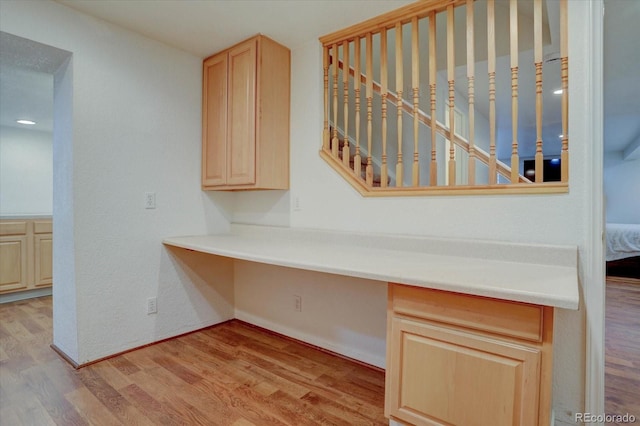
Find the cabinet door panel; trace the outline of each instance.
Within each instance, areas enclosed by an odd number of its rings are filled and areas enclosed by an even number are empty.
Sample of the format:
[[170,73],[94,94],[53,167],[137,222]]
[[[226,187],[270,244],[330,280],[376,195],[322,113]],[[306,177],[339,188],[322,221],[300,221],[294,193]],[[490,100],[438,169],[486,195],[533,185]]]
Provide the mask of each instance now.
[[35,285],[39,286],[52,285],[52,234],[39,234],[34,237],[35,243]]
[[538,401],[538,385],[540,370],[540,351],[536,348],[515,344],[433,324],[398,318],[392,318],[392,343],[396,349],[392,351],[389,366],[391,377],[390,396],[390,415],[417,425],[537,425]]
[[25,221],[9,221],[0,223],[0,236],[15,235],[27,235],[27,227],[28,223]]
[[204,186],[226,185],[227,127],[227,83],[228,63],[226,53],[211,58],[205,62],[203,73],[203,145],[202,180]]
[[0,291],[6,291],[26,288],[28,284],[27,271],[27,236],[4,236],[0,238]]
[[256,183],[256,167],[255,163],[256,151],[256,79],[257,41],[253,39],[238,46],[229,51],[229,105],[228,126],[227,183],[231,185],[252,184]]

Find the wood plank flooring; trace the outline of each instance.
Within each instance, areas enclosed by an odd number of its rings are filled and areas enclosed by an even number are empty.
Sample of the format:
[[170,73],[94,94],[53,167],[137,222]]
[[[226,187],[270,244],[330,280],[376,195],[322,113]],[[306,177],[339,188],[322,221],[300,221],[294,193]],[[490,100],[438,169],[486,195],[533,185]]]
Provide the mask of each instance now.
[[620,279],[607,280],[606,293],[605,344],[605,413],[610,414],[622,414],[628,413],[636,416],[636,421],[640,421],[640,284]]
[[309,347],[238,321],[233,321],[137,350],[76,370],[64,361],[50,348],[52,320],[51,296],[0,305],[0,422],[3,426],[42,425],[225,425],[241,426],[294,425],[388,425],[383,413],[384,397],[384,373]]

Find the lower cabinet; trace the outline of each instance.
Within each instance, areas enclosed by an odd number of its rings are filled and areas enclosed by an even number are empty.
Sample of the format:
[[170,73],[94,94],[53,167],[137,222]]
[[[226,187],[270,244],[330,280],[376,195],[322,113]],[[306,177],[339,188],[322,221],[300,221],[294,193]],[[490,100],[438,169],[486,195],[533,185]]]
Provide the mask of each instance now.
[[34,273],[33,283],[35,287],[48,286],[52,284],[52,275],[53,270],[52,263],[53,257],[52,224],[51,220],[45,221],[33,221],[33,225],[34,259],[33,257]]
[[27,239],[26,235],[0,235],[0,292],[11,291],[26,289],[28,284],[27,273],[28,266],[27,255]]
[[0,293],[7,293],[51,286],[52,282],[52,223],[50,219],[0,220]]
[[553,309],[545,307],[394,284],[389,284],[389,297],[386,392],[385,414],[402,423],[412,425],[548,425],[550,421],[550,409]]

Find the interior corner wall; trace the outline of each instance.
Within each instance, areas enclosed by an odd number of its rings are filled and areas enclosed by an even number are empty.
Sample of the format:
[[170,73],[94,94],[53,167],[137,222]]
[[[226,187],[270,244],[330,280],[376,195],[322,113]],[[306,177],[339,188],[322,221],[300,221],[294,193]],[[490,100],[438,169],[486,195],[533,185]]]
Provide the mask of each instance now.
[[74,202],[73,179],[74,174],[73,159],[73,61],[71,54],[54,76],[53,119],[54,123],[52,164],[53,168],[53,197],[56,201],[53,205],[53,250],[55,254],[53,258],[54,279],[57,284],[52,286],[53,300],[53,344],[73,360],[79,360],[77,312],[77,297],[75,289],[75,277]]
[[[3,31],[71,52],[73,56],[68,73],[62,79],[71,97],[67,130],[59,135],[65,142],[54,141],[54,178],[58,186],[54,190],[54,344],[60,345],[75,362],[81,364],[128,349],[226,320],[233,316],[233,277],[230,263],[221,265],[222,271],[216,278],[207,273],[208,263],[200,259],[194,263],[162,245],[162,238],[174,235],[197,234],[229,229],[228,213],[200,189],[201,123],[201,58],[146,38],[76,11],[53,1],[3,1],[0,25]],[[157,209],[144,209],[144,192],[156,192]],[[149,297],[157,297],[158,314],[147,315],[146,307]]]
[[52,155],[53,137],[52,133],[5,126],[0,126],[0,216],[39,215],[52,215],[52,200],[53,164]]
[[604,171],[604,185],[606,212],[606,221],[609,223],[619,223],[640,224],[640,159],[623,160],[623,151],[605,152]]
[[[387,284],[382,282],[251,262],[236,260],[234,265],[236,318],[381,368],[385,367],[386,304]],[[296,308],[296,296],[301,302]]]

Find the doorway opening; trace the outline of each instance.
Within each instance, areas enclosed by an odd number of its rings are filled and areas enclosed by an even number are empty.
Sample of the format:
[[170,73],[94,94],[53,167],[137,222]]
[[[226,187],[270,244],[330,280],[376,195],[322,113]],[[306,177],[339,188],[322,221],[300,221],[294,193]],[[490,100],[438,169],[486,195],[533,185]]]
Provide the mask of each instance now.
[[640,31],[635,23],[640,19],[640,6],[637,2],[605,0],[603,55],[604,89],[603,93],[604,109],[604,147],[603,184],[605,199],[607,248],[606,252],[605,317],[605,414],[632,415],[640,419],[640,403],[637,396],[640,385],[640,335],[639,331],[640,319],[640,194],[640,121],[637,116],[640,109],[640,86],[637,79],[637,70],[640,65],[640,51],[634,44],[640,37]]

